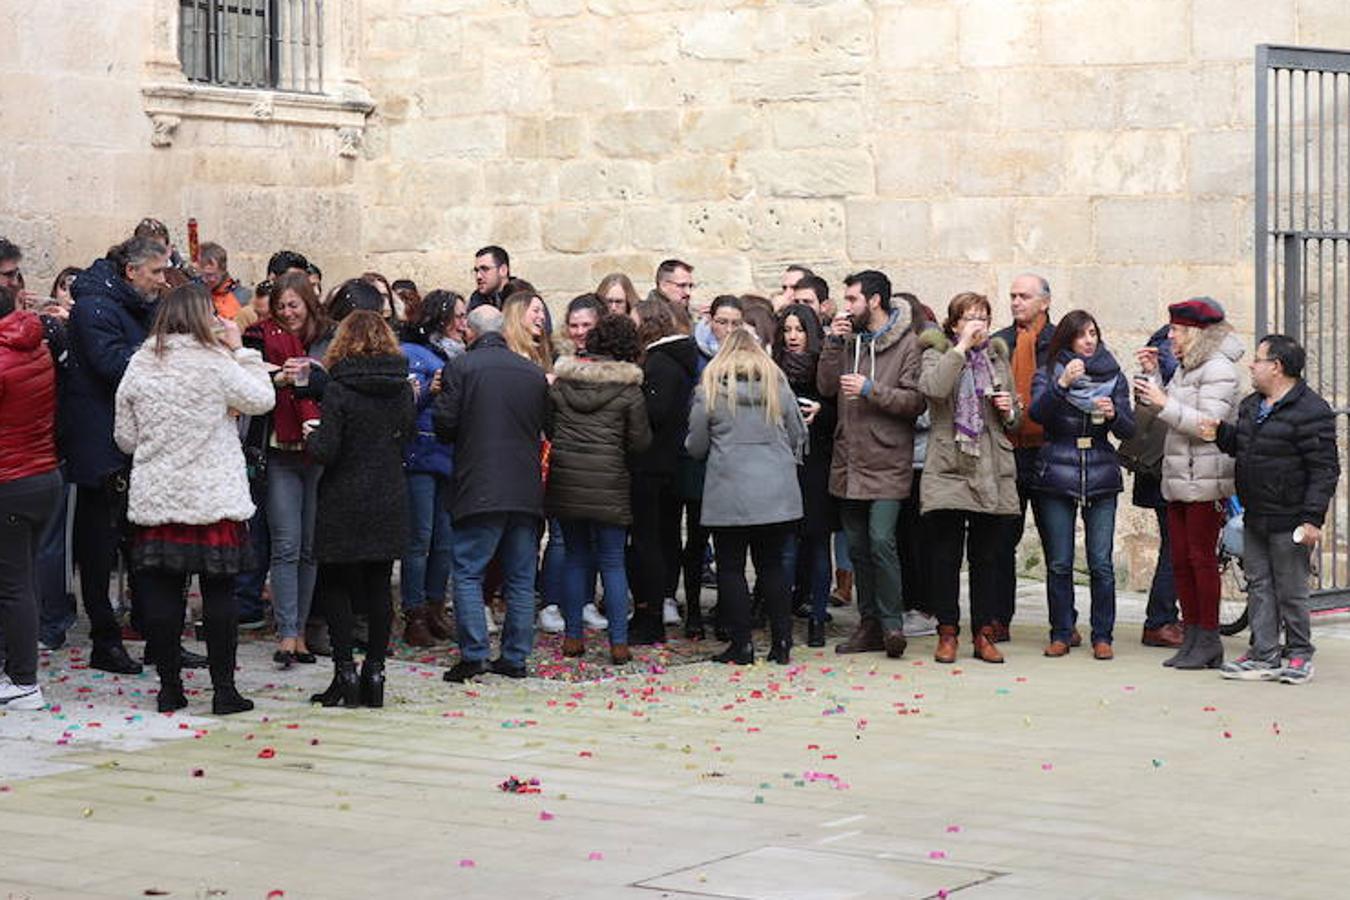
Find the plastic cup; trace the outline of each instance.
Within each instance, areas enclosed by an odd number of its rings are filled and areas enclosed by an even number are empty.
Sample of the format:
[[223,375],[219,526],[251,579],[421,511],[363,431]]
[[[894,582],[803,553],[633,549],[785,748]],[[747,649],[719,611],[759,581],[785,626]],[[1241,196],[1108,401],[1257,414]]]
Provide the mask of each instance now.
[[304,387],[308,386],[310,378],[310,361],[307,359],[302,359],[303,365],[294,373],[293,380],[293,384],[297,387]]

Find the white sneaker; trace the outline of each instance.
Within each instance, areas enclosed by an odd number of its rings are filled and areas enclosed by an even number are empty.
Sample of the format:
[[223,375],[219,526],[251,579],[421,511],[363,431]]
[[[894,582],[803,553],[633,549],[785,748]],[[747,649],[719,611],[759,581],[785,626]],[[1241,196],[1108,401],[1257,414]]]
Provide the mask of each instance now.
[[911,609],[903,613],[902,623],[903,631],[906,637],[912,637],[933,635],[937,633],[937,627],[938,623],[936,617],[927,614],[917,609]]
[[666,625],[677,625],[681,623],[682,619],[676,600],[669,597],[665,599],[663,607],[663,623]]
[[0,708],[7,710],[29,710],[34,711],[43,709],[46,704],[40,688],[37,684],[27,685],[16,685],[6,679],[6,683],[0,686]]
[[595,603],[587,603],[583,608],[583,620],[585,627],[594,630],[603,630],[607,629],[609,624],[607,619],[599,610]]
[[538,626],[541,631],[551,634],[562,633],[565,629],[565,623],[558,606],[553,603],[542,608],[538,615]]

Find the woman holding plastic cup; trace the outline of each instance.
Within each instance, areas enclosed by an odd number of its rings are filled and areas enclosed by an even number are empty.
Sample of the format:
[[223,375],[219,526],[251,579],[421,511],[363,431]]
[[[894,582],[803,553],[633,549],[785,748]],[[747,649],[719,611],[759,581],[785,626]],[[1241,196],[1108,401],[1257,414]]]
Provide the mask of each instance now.
[[261,338],[265,361],[277,367],[272,379],[278,393],[267,440],[267,512],[271,536],[271,576],[274,610],[279,642],[273,661],[286,670],[296,662],[313,663],[316,659],[305,644],[304,627],[312,600],[317,569],[312,548],[320,468],[305,451],[303,423],[320,418],[319,402],[306,395],[312,367],[319,364],[309,356],[315,344],[326,340],[331,328],[305,273],[289,273],[278,278],[271,289],[271,316],[249,331]]
[[1050,620],[1050,639],[1044,655],[1057,658],[1068,654],[1075,621],[1073,574],[1076,514],[1082,511],[1091,584],[1091,637],[1094,659],[1111,660],[1115,611],[1115,581],[1112,557],[1117,494],[1124,490],[1119,458],[1108,439],[1109,433],[1124,441],[1133,435],[1135,427],[1129,401],[1130,386],[1114,357],[1105,347],[1095,318],[1081,309],[1063,315],[1049,343],[1046,366],[1033,375],[1030,417],[1044,427],[1046,440],[1039,452],[1034,486],[1042,498],[1041,519],[1046,540],[1047,574],[1046,588]]

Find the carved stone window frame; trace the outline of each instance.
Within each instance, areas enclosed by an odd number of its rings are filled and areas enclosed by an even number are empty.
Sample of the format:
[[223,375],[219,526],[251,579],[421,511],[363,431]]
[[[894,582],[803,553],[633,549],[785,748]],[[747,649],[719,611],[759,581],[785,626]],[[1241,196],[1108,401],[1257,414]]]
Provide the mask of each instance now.
[[335,130],[339,155],[353,159],[361,154],[367,119],[375,104],[357,75],[356,56],[360,24],[353,19],[359,8],[355,4],[331,3],[325,9],[323,44],[326,91],[321,94],[229,87],[190,82],[183,73],[178,47],[180,6],[177,0],[153,0],[155,25],[142,88],[143,107],[152,124],[151,145],[160,148],[172,147],[181,122],[193,119],[219,121],[272,122],[300,127],[323,128]]

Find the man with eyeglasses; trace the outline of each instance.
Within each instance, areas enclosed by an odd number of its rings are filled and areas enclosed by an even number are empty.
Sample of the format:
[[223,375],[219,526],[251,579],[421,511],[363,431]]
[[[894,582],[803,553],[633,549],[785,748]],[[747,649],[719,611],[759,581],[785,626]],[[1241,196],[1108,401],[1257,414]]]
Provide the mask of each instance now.
[[655,288],[648,299],[664,299],[686,317],[691,315],[690,305],[693,292],[697,286],[693,278],[693,266],[678,259],[666,259],[659,264],[655,274]]
[[[1037,530],[1044,544],[1039,503],[1031,486],[1034,481],[1034,469],[1044,438],[1043,428],[1028,416],[1023,416],[1016,429],[1009,434],[1014,448],[1021,513],[1010,517],[999,546],[996,588],[996,607],[990,624],[995,642],[1009,641],[1009,630],[1016,608],[1016,552],[1024,531],[1026,507],[1030,505]],[[1051,289],[1046,278],[1032,273],[1024,273],[1014,278],[1010,287],[1010,305],[1013,324],[993,335],[1012,350],[1011,366],[1015,390],[1023,410],[1031,406],[1031,385],[1034,372],[1044,367],[1051,338],[1055,327],[1049,316]],[[1071,646],[1081,645],[1081,636],[1075,624],[1071,637]]]
[[1240,403],[1236,424],[1203,417],[1197,425],[1200,436],[1236,458],[1235,481],[1238,496],[1245,508],[1243,526],[1243,569],[1247,579],[1252,642],[1245,655],[1220,667],[1220,674],[1227,679],[1305,684],[1313,675],[1310,615],[1308,607],[1310,560],[1340,475],[1334,412],[1303,378],[1306,352],[1293,338],[1278,333],[1262,337],[1249,365],[1253,392]]
[[481,249],[476,253],[472,270],[475,281],[475,290],[470,296],[467,306],[467,312],[471,312],[480,306],[487,305],[500,309],[505,299],[503,292],[511,277],[509,253],[504,249],[494,244]]

